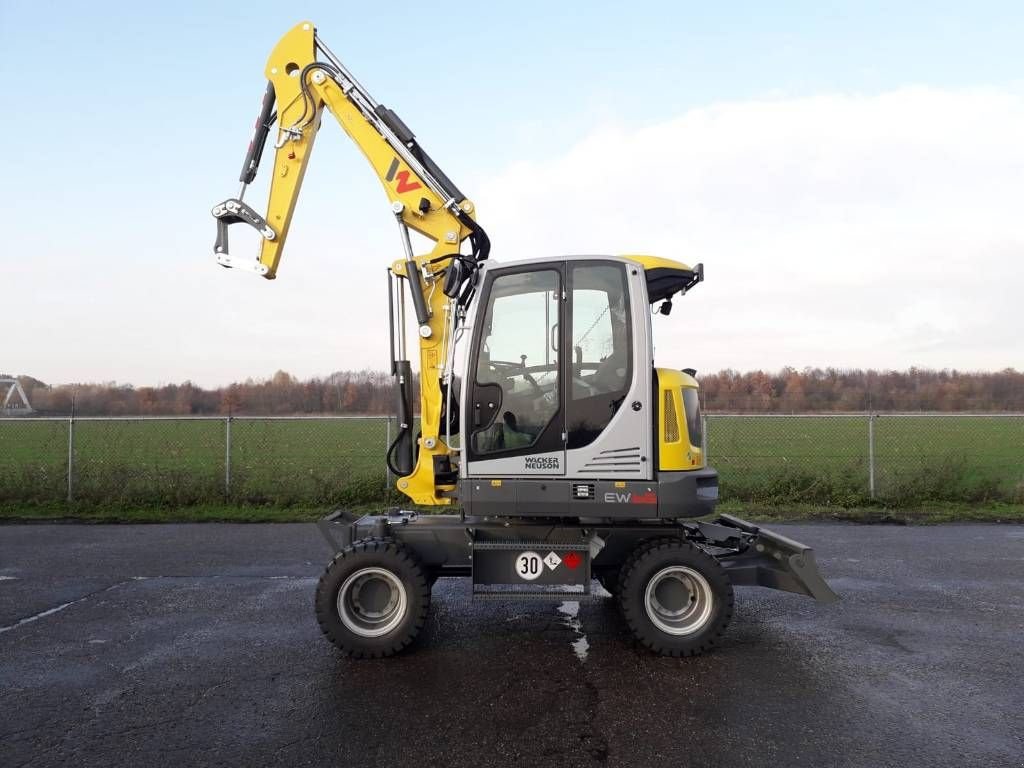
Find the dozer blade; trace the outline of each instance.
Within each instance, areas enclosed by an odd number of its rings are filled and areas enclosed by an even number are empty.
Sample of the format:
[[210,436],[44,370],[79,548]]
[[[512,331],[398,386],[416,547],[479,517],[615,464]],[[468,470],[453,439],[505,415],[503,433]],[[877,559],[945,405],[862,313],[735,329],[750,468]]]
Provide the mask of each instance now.
[[729,529],[740,529],[749,545],[739,553],[720,557],[720,561],[734,585],[766,587],[806,595],[825,603],[835,602],[840,598],[827,584],[818,569],[813,549],[786,537],[727,514],[723,514],[711,525]]

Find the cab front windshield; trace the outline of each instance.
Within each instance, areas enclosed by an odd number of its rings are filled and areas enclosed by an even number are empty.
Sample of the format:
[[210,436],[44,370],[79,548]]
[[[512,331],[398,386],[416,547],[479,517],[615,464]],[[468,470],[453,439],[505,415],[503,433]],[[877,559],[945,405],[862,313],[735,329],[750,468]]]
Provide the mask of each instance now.
[[500,276],[493,284],[484,323],[484,335],[481,342],[475,380],[482,384],[498,384],[502,389],[501,406],[498,416],[490,426],[474,434],[474,446],[479,453],[489,453],[531,446],[559,408],[558,373],[558,313],[561,291],[559,273],[553,269]]

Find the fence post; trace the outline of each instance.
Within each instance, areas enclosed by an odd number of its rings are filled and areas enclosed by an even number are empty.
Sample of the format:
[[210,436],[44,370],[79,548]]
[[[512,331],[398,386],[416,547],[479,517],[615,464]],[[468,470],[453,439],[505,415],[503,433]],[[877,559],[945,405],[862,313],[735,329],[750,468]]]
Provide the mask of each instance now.
[[875,421],[875,413],[868,413],[868,467],[869,497],[875,499],[875,437],[874,431]]
[[706,413],[701,412],[701,454],[706,467],[708,463],[708,444],[707,421]]
[[230,414],[225,420],[225,470],[224,489],[225,497],[230,497],[231,471],[231,429],[232,417]]
[[67,472],[67,502],[73,502],[73,480],[74,464],[73,460],[74,450],[74,416],[69,416],[68,429],[68,449]]

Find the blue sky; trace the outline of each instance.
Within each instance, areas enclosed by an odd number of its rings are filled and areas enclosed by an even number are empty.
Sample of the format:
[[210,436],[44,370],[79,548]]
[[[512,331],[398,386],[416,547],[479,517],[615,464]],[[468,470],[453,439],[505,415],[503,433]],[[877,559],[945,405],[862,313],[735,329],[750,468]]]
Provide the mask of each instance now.
[[[336,126],[319,143],[295,227],[304,226],[310,239],[291,244],[281,275],[303,250],[339,250],[335,258],[314,259],[278,297],[240,276],[211,269],[209,206],[232,193],[262,89],[262,66],[277,37],[305,17],[379,100],[397,110],[463,190],[484,189],[498,203],[504,199],[493,183],[521,165],[542,172],[603,131],[636,132],[721,104],[796,101],[831,95],[865,99],[919,85],[951,94],[986,89],[1019,97],[1024,79],[1024,5],[1017,3],[540,3],[432,5],[399,2],[296,5],[277,3],[55,3],[0,0],[0,81],[5,83],[7,149],[0,193],[8,233],[0,247],[0,304],[15,310],[25,341],[5,344],[0,369],[55,381],[115,379],[145,383],[192,378],[208,384],[269,374],[279,366],[305,376],[341,368],[386,365],[371,355],[385,328],[347,346],[341,286],[357,263],[375,275],[395,254],[383,198]],[[771,358],[737,349],[734,366],[862,363],[862,357],[830,348]],[[996,352],[993,357],[907,358],[907,363],[976,367],[1021,364]],[[263,325],[264,338],[253,344],[248,317],[271,312],[289,314],[280,326]],[[310,302],[338,309],[303,320],[300,310]],[[326,281],[338,286],[334,293],[300,293]],[[517,247],[544,248],[519,236]],[[589,223],[575,220],[585,242]],[[1020,232],[1007,232],[1013,247]]]
[[[875,92],[909,83],[952,87],[1024,81],[1024,5],[1013,2],[807,2],[710,4],[691,2],[532,2],[463,4],[448,14],[418,2],[286,4],[277,2],[219,3],[59,3],[1,0],[0,5],[0,66],[11,104],[31,104],[32,136],[19,138],[34,151],[15,155],[19,180],[47,176],[84,161],[67,129],[122,130],[128,134],[94,145],[89,153],[111,183],[137,180],[138,167],[124,167],[123,154],[149,155],[153,146],[164,146],[167,160],[195,166],[204,150],[238,154],[259,98],[262,64],[277,38],[295,22],[309,17],[332,47],[383,102],[392,104],[451,166],[501,163],[500,143],[516,148],[524,130],[537,123],[553,129],[537,147],[536,134],[529,134],[531,149],[557,150],[586,131],[588,118],[612,114],[631,122],[651,122],[702,104],[779,94],[803,95],[829,91]],[[41,60],[70,68],[57,84],[40,85],[38,67]],[[445,97],[462,101],[466,111],[437,108]],[[155,162],[150,172],[165,183],[168,169]],[[208,135],[188,134],[198,120],[211,129]]]

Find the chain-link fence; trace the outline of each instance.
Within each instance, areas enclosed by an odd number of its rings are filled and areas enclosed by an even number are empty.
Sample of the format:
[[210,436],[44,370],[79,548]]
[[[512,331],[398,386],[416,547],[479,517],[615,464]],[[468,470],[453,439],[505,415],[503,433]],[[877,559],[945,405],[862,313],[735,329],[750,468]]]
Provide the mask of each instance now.
[[1024,414],[873,414],[754,415],[708,414],[704,420],[709,462],[720,471],[722,497],[762,503],[805,502],[844,505],[854,505],[880,501],[889,504],[916,503],[927,501],[1024,501]]
[[[0,418],[0,503],[68,501],[112,505],[183,505],[226,502],[283,505],[317,505],[397,501],[383,458],[394,429],[392,419],[381,417],[238,417],[228,418]],[[706,414],[704,432],[708,459],[720,471],[722,498],[773,504],[799,502],[852,505],[878,501],[891,504],[931,501],[1024,501],[1024,415],[896,414],[730,415]]]
[[49,502],[57,500],[106,504],[183,505],[218,502],[287,505],[388,501],[393,492],[383,458],[393,430],[393,420],[385,417],[142,417],[138,418],[0,419],[0,502]]

